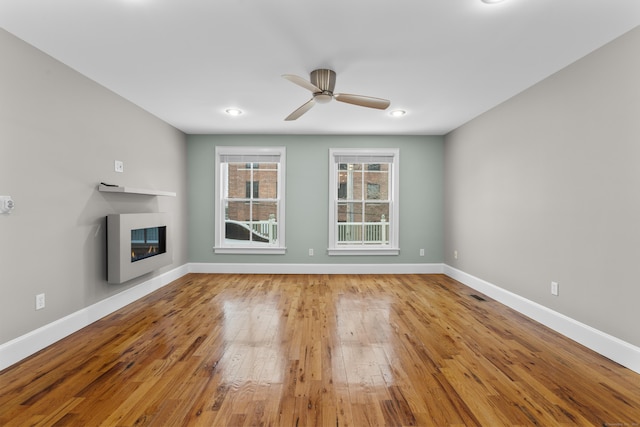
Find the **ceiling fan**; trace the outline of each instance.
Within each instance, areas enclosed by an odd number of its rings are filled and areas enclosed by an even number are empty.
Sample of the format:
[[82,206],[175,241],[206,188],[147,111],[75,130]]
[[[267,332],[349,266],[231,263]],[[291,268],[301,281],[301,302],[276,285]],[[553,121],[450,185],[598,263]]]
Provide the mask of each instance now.
[[334,98],[338,101],[365,107],[385,110],[390,104],[390,100],[359,95],[340,93],[334,93],[336,74],[333,70],[325,69],[316,69],[310,73],[310,82],[296,75],[286,74],[282,77],[312,92],[313,97],[285,118],[285,121],[289,121],[296,120],[310,109],[317,103],[328,103]]

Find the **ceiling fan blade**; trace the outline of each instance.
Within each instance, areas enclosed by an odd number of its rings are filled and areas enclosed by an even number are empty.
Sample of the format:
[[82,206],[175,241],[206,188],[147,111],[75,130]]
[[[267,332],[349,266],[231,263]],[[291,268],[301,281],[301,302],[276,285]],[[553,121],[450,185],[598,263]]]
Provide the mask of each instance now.
[[284,119],[286,120],[284,121],[292,121],[297,119],[305,113],[315,105],[315,101],[312,99],[307,102],[301,106]]
[[356,105],[370,108],[374,108],[384,110],[390,105],[390,101],[385,99],[371,97],[359,95],[347,94],[334,94],[334,98],[338,101]]
[[317,87],[304,78],[295,75],[287,74],[283,74],[282,77],[308,90],[312,92],[313,93],[322,92],[322,90]]

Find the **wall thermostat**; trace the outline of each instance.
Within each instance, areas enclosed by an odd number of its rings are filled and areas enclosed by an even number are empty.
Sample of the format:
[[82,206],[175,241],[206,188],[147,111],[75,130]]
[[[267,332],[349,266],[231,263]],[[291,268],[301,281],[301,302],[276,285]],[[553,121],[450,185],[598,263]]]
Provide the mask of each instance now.
[[0,196],[0,213],[5,214],[11,213],[15,206],[14,202],[11,198],[11,196]]

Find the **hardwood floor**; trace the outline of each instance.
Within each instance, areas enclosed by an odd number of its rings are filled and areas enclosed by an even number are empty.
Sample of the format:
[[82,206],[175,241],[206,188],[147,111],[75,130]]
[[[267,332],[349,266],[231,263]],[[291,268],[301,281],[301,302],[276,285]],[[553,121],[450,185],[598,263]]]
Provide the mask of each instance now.
[[5,426],[170,426],[191,425],[214,426],[592,426],[640,425],[640,376],[522,316],[443,275],[225,275],[191,274],[87,327],[18,364],[0,372],[0,425]]

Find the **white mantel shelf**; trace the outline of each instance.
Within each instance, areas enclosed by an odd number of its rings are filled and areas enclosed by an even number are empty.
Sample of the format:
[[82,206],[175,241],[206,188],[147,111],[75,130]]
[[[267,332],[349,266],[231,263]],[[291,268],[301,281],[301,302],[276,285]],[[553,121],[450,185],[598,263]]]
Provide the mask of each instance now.
[[117,187],[102,185],[104,184],[99,184],[98,191],[103,192],[117,193],[146,195],[155,196],[164,196],[175,197],[177,193],[173,192],[146,189],[117,186]]

